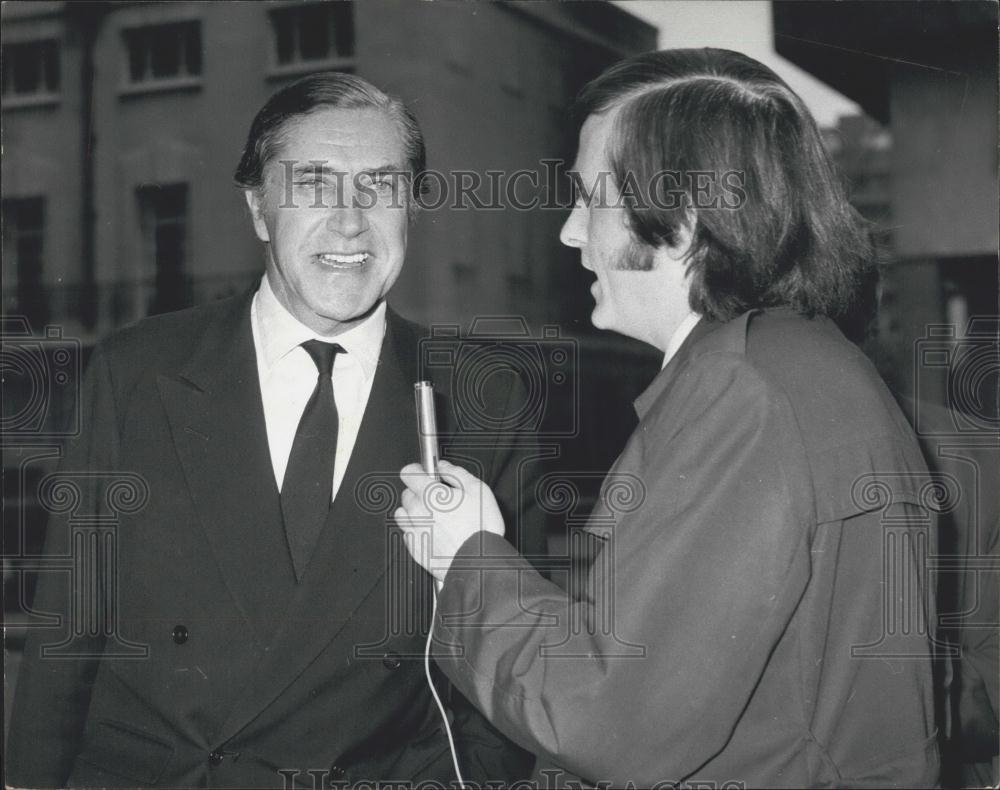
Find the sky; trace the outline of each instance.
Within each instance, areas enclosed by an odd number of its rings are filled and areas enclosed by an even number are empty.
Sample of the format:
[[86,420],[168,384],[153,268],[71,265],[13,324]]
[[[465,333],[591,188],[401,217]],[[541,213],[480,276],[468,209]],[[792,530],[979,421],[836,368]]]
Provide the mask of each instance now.
[[712,46],[740,51],[764,63],[773,69],[801,96],[821,126],[834,126],[839,116],[860,112],[858,105],[827,86],[774,52],[770,2],[756,0],[617,0],[617,5],[659,28],[659,48]]

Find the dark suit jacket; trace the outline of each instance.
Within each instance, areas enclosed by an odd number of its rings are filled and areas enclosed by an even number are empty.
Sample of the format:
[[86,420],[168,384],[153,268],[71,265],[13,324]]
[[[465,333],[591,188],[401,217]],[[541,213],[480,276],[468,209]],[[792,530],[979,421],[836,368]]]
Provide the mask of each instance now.
[[[96,592],[116,608],[114,634],[103,634],[76,607],[101,602],[80,589],[69,595],[70,573],[42,572],[34,604],[37,614],[59,614],[58,626],[31,630],[16,691],[9,745],[9,781],[18,785],[284,787],[287,777],[312,787],[311,768],[336,781],[431,778],[447,783],[453,776],[447,745],[424,675],[422,656],[431,607],[431,579],[410,560],[391,517],[400,488],[398,470],[418,458],[413,396],[420,329],[389,312],[387,332],[364,418],[349,465],[305,577],[296,584],[283,531],[279,501],[268,450],[246,295],[146,320],[99,345],[90,363],[83,398],[83,433],[69,444],[60,473],[80,499],[49,522],[46,557],[86,554],[86,544],[72,546],[95,513],[110,519],[116,574]],[[518,488],[533,475],[531,435],[451,442],[454,457],[477,468],[497,489],[525,550],[541,555],[544,536],[534,511],[519,508]],[[530,758],[500,736],[456,694],[452,706],[463,769],[472,778],[510,778],[530,771]],[[499,418],[523,394],[516,374],[490,376],[480,408]],[[449,393],[441,391],[443,431],[454,426]],[[72,582],[86,588],[86,568]],[[53,649],[76,629],[73,641]]]
[[912,432],[867,359],[826,319],[809,320],[788,311],[773,311],[714,325],[701,322],[636,404],[640,422],[604,483],[602,498],[585,528],[605,542],[575,602],[531,570],[509,543],[493,535],[481,539],[494,570],[457,570],[462,562],[479,562],[477,539],[465,542],[445,580],[438,606],[440,637],[454,646],[435,648],[435,658],[450,678],[497,726],[548,763],[588,781],[642,787],[686,779],[692,786],[801,787],[925,787],[938,782],[930,652],[934,611],[924,562],[934,544],[934,516],[926,509],[928,476]]

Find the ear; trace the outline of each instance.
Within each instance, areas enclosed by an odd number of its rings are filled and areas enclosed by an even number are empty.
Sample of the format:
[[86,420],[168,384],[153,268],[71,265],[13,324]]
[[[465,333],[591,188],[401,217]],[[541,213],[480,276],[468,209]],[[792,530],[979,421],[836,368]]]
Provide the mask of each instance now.
[[267,227],[264,218],[263,198],[258,190],[248,189],[244,191],[245,198],[251,215],[255,232],[258,238],[265,243],[270,241]]

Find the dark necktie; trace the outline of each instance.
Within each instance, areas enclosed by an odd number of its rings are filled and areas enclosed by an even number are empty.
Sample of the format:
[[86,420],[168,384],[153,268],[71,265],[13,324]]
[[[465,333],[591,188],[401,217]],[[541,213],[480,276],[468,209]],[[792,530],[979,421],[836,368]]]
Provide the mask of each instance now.
[[299,422],[283,480],[280,498],[286,534],[297,580],[301,580],[312,554],[330,507],[338,430],[338,416],[335,403],[331,376],[335,355],[345,350],[337,344],[311,340],[303,343],[302,347],[308,352],[318,370],[317,382]]

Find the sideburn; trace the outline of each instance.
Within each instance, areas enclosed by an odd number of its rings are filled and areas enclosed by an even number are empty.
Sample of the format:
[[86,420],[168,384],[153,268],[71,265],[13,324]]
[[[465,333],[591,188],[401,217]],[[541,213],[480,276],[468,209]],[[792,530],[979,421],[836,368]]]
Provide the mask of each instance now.
[[655,265],[654,260],[655,248],[638,241],[632,239],[620,260],[616,262],[615,269],[621,271],[651,271]]

